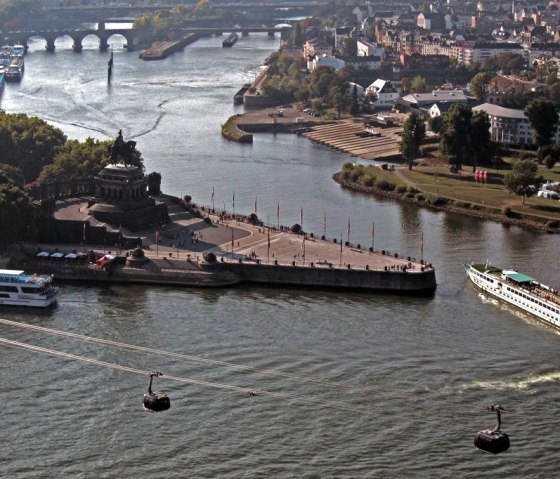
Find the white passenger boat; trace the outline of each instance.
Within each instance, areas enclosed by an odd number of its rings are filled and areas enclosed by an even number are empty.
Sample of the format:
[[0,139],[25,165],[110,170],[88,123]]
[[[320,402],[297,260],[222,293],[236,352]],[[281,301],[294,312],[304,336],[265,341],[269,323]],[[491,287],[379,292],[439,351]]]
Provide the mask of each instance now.
[[503,270],[487,264],[472,264],[464,263],[464,267],[468,276],[474,284],[484,291],[535,316],[550,325],[560,328],[560,297],[557,290],[538,282],[531,277],[513,270]]
[[27,274],[23,271],[16,270],[0,269],[0,305],[39,307],[47,307],[56,302],[56,298],[58,293],[58,289],[52,285],[52,276],[44,275],[31,275]]

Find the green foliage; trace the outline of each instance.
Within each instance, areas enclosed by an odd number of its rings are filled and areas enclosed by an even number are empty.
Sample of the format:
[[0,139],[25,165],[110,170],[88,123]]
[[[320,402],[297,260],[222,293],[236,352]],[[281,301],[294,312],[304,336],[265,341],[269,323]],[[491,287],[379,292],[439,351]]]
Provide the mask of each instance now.
[[396,185],[395,184],[384,179],[380,179],[375,182],[375,187],[380,190],[383,191],[394,191],[396,187]]
[[352,162],[348,161],[344,163],[342,169],[344,171],[349,171],[353,169],[354,168],[354,164]]
[[372,187],[374,186],[376,181],[376,177],[374,176],[365,174],[361,177],[361,181],[364,186],[368,187]]
[[476,97],[479,102],[483,102],[486,97],[488,84],[490,83],[491,75],[487,72],[479,72],[471,79],[470,84],[470,90],[472,94]]
[[453,168],[452,172],[456,173],[460,170],[463,164],[473,165],[473,170],[479,165],[492,163],[494,149],[491,147],[490,122],[488,115],[484,112],[478,112],[474,114],[465,104],[459,104],[451,107],[449,111],[444,115],[440,136],[440,146],[443,152],[449,156],[449,161]]
[[534,100],[525,108],[524,112],[531,124],[535,132],[535,142],[540,147],[550,144],[553,135],[556,129],[556,125],[559,117],[557,108],[551,101],[540,98]]
[[424,119],[416,112],[414,112],[409,115],[404,124],[401,142],[400,145],[400,151],[403,157],[408,163],[410,169],[412,169],[414,159],[418,158],[421,143],[423,142],[426,132]]
[[21,172],[26,182],[33,182],[44,167],[52,163],[56,154],[65,142],[66,138],[62,131],[35,117],[29,117],[23,114],[0,114],[0,150],[2,154],[2,163],[18,168]]
[[424,202],[426,198],[424,194],[422,193],[417,193],[415,196],[416,201],[423,202]]
[[429,127],[431,131],[437,134],[441,131],[443,123],[443,116],[433,116],[435,117],[430,117],[429,122]]
[[[44,168],[38,179],[38,183],[47,183],[75,178],[93,176],[99,172],[103,167],[109,163],[108,147],[113,143],[110,141],[100,141],[89,138],[82,144],[75,140],[68,141],[57,154],[53,163]],[[141,157],[140,164],[135,165],[143,167]]]
[[511,217],[512,215],[512,211],[510,207],[508,206],[504,206],[502,209],[502,214],[507,217]]
[[396,189],[397,192],[403,194],[407,192],[407,187],[404,185],[398,185]]
[[413,93],[423,93],[427,92],[427,84],[425,78],[424,78],[420,76],[415,76],[412,80],[410,84],[410,92]]
[[0,236],[0,244],[8,244],[23,240],[34,239],[36,233],[35,226],[35,210],[31,201],[25,192],[14,183],[10,181],[4,181],[0,176],[0,224],[2,224],[2,233]]
[[537,164],[530,160],[519,160],[513,164],[512,170],[504,175],[504,183],[509,191],[513,192],[515,194],[523,197],[523,203],[525,197],[531,196],[536,193],[539,187],[545,181],[541,176],[537,176],[538,169]]

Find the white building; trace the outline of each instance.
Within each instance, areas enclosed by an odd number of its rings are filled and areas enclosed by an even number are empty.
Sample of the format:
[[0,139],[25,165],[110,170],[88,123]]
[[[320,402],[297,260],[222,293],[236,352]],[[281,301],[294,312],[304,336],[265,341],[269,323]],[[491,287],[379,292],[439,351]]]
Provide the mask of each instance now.
[[384,59],[386,55],[384,46],[379,46],[373,43],[366,40],[361,39],[357,41],[357,56],[362,57],[378,57]]
[[335,57],[324,54],[321,56],[315,56],[311,62],[308,62],[308,67],[309,71],[313,71],[316,68],[320,66],[324,66],[332,68],[337,71],[343,68],[347,64],[343,60],[335,58]]
[[399,97],[399,93],[391,83],[392,82],[381,79],[378,79],[366,88],[366,95],[371,93],[375,99],[371,102],[371,106],[376,109],[389,109],[393,107],[394,103]]
[[[485,103],[473,108],[473,112],[480,111],[484,111],[489,115],[491,124],[490,129],[492,141],[502,144],[511,145],[518,145],[529,146],[534,145],[534,131],[528,119],[522,110],[513,109],[501,107],[490,103]],[[557,125],[556,131],[552,139],[552,144],[560,144],[560,135],[559,126]]]

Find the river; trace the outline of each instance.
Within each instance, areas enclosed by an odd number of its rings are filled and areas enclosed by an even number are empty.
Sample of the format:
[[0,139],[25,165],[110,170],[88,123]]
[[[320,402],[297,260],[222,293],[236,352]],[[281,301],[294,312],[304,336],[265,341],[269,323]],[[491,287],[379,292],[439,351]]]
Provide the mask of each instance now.
[[[439,285],[433,298],[259,287],[210,290],[132,286],[62,285],[57,308],[44,312],[2,309],[0,318],[110,340],[130,346],[107,345],[0,324],[0,337],[108,363],[103,365],[25,349],[0,345],[2,393],[5,408],[1,460],[4,478],[56,477],[345,478],[555,477],[560,466],[557,450],[560,437],[558,406],[560,334],[527,316],[480,294],[464,276],[463,261],[483,261],[520,270],[558,288],[559,237],[364,196],[341,189],[330,177],[350,158],[292,134],[257,134],[252,145],[231,144],[220,136],[220,124],[242,108],[232,106],[232,97],[242,84],[255,78],[265,58],[278,48],[279,39],[253,34],[228,49],[221,48],[221,38],[205,38],[162,61],[146,62],[114,40],[114,72],[111,84],[106,84],[108,53],[99,53],[95,38],[86,38],[82,53],[73,53],[70,38],[57,40],[55,53],[46,53],[43,40],[31,41],[23,81],[5,86],[0,106],[6,111],[35,115],[62,129],[71,138],[114,139],[119,129],[142,150],[147,170],[162,173],[162,190],[173,195],[191,194],[196,202],[209,204],[214,189],[216,206],[234,210],[251,214],[257,201],[259,217],[274,223],[278,204],[283,225],[299,222],[302,211],[304,228],[322,235],[326,216],[327,237],[346,237],[351,223],[350,241],[370,245],[375,224],[375,246],[419,258],[422,236],[425,257],[435,265]],[[503,428],[510,436],[511,450],[496,457],[473,448],[474,434],[496,422],[486,404],[503,404]],[[124,370],[124,366],[144,371],[159,369],[165,374],[155,384],[171,396],[171,409],[163,413],[146,413],[140,405],[149,377]],[[153,348],[152,353],[136,349],[131,345]],[[242,387],[260,391],[254,397]],[[251,366],[243,371],[233,365]]]

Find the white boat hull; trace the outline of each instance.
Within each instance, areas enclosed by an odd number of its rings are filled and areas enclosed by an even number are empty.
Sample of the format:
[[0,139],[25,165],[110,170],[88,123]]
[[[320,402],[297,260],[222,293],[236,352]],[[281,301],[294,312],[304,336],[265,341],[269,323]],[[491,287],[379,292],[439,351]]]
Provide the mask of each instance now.
[[543,298],[534,295],[522,288],[513,285],[492,275],[478,271],[470,265],[465,265],[465,269],[468,276],[477,287],[493,296],[510,304],[538,318],[548,324],[560,329],[560,305],[554,303]]

